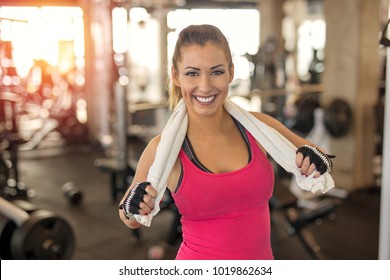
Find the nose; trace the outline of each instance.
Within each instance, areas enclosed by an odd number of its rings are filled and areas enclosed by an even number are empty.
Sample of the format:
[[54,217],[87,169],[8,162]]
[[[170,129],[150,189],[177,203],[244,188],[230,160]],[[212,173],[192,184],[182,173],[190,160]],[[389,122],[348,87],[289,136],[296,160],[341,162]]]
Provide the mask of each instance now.
[[198,89],[201,91],[206,92],[210,90],[211,86],[211,80],[209,75],[201,75],[199,80]]

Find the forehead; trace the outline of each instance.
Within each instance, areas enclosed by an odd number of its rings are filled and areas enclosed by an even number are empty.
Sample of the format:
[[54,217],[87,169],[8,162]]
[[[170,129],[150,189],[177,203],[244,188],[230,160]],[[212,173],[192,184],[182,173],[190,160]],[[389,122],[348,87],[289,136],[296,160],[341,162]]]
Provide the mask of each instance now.
[[180,64],[185,67],[187,66],[204,65],[208,65],[213,66],[219,64],[223,64],[227,65],[228,63],[227,57],[225,51],[221,46],[211,43],[207,43],[204,45],[194,44],[187,46],[183,47],[181,51],[181,60]]

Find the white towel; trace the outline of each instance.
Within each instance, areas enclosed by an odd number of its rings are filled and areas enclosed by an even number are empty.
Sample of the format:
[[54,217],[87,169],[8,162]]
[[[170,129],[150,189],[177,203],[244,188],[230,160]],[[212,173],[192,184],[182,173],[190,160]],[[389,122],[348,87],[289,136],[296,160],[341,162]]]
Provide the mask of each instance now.
[[[274,160],[283,168],[288,172],[294,174],[298,185],[304,190],[314,192],[320,191],[323,193],[334,187],[334,181],[328,172],[317,178],[313,177],[314,173],[307,177],[301,174],[300,170],[295,163],[296,152],[297,148],[293,144],[277,131],[271,127],[260,121],[250,113],[227,99],[224,104],[224,107],[229,114],[243,125],[265,149]],[[160,210],[159,204],[164,194],[168,177],[177,158],[186,134],[188,125],[188,120],[186,107],[184,101],[180,100],[162,132],[160,142],[157,148],[155,160],[150,168],[147,179],[156,189],[158,193],[153,211],[148,215],[135,215],[136,220],[140,223],[146,226],[150,226],[152,219]]]

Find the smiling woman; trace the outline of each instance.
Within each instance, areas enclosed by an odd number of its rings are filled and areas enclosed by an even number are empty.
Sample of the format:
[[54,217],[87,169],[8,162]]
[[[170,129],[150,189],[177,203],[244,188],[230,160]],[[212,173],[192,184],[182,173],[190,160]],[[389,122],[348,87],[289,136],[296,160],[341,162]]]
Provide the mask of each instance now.
[[[153,176],[149,176],[149,172],[161,158],[161,147],[165,147],[166,139],[173,138],[179,142],[177,147],[179,152],[169,156],[164,166],[174,166],[167,171],[166,184],[182,217],[183,241],[175,259],[273,259],[270,236],[270,216],[268,203],[273,191],[274,177],[273,168],[266,155],[264,148],[245,126],[249,121],[271,127],[292,143],[289,150],[291,164],[303,177],[320,178],[326,171],[320,168],[331,163],[329,158],[320,151],[304,156],[301,149],[294,148],[313,144],[293,133],[276,120],[264,114],[244,112],[239,116],[226,107],[229,86],[234,76],[234,66],[229,45],[225,36],[216,26],[204,25],[189,25],[180,32],[173,56],[171,72],[172,82],[170,96],[170,105],[179,109],[173,112],[173,117],[178,116],[181,127],[185,120],[181,121],[182,109],[187,113],[188,126],[173,135],[162,134],[151,141],[144,151],[139,161],[133,181],[120,203],[119,216],[128,227],[135,228],[140,226],[133,214],[138,214],[144,217],[155,214],[154,208],[158,202],[161,179],[157,184]],[[167,123],[167,128],[178,120],[173,118]],[[249,117],[242,119],[242,115]]]
[[183,98],[187,106],[187,109],[190,114],[198,110],[202,110],[204,114],[209,114],[215,111],[212,109],[220,108],[228,94],[229,84],[232,80],[234,75],[234,68],[230,57],[226,56],[219,46],[211,43],[207,43],[203,45],[192,45],[184,47],[182,51],[187,53],[176,66],[172,67],[172,77],[175,87],[179,89],[177,99]]
[[239,95],[250,93],[250,84],[251,68],[247,55],[255,55],[258,51],[260,40],[260,13],[258,9],[220,9],[216,8],[210,9],[205,9],[178,9],[168,12],[167,17],[167,21],[170,31],[167,38],[168,64],[169,69],[175,46],[180,31],[186,27],[193,24],[210,24],[216,26],[225,34],[230,46],[232,55],[232,59],[235,66],[235,72],[234,81],[229,88],[232,95],[238,94]]

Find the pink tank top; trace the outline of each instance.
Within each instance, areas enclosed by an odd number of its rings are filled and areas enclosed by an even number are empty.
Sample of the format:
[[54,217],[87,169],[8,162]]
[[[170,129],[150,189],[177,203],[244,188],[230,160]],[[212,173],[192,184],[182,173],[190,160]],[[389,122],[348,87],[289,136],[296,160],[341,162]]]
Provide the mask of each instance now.
[[264,154],[260,149],[252,135],[246,132],[248,136],[252,155],[249,163],[244,167],[235,171],[217,174],[210,173],[202,170],[191,161],[182,149],[179,154],[183,170],[180,186],[176,192],[172,194],[177,207],[182,216],[181,220],[183,235],[183,241],[179,249],[176,259],[204,260],[245,259],[274,259],[271,247],[269,201],[273,192],[274,178],[273,168]]

